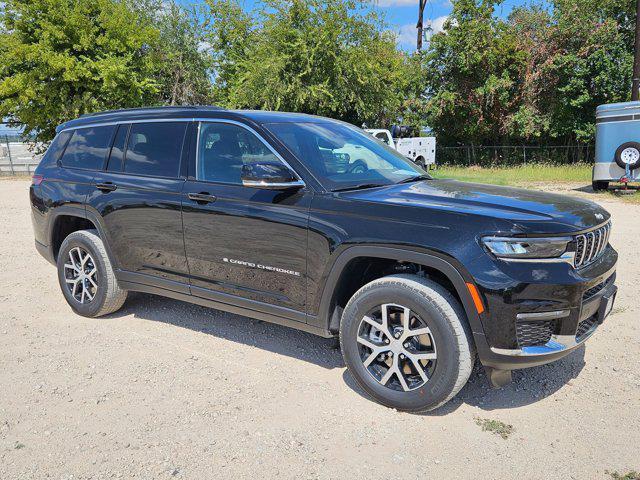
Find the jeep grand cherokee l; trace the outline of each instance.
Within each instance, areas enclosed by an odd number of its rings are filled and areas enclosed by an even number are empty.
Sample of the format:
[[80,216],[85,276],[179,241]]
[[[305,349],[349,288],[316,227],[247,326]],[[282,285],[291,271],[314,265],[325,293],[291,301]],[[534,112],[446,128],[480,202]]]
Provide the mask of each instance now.
[[609,245],[610,215],[594,203],[526,190],[432,179],[425,171],[358,128],[345,123],[309,115],[254,111],[229,111],[208,106],[115,111],[90,115],[62,124],[34,176],[30,191],[35,242],[38,251],[57,267],[60,286],[67,302],[80,315],[95,317],[114,312],[124,304],[128,291],[146,292],[191,302],[340,339],[345,363],[355,379],[377,402],[410,412],[434,409],[451,399],[466,383],[477,355],[494,386],[507,382],[513,369],[543,364],[563,357],[587,340],[610,312],[615,295],[616,251]]

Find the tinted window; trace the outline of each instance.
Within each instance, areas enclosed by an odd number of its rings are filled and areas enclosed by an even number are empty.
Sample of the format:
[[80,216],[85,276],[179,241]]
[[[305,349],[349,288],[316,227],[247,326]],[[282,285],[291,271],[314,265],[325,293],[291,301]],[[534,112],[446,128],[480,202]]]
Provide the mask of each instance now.
[[277,123],[267,124],[266,127],[288,147],[293,153],[297,155],[316,176],[323,179],[330,189],[342,189],[364,184],[389,185],[419,175],[427,175],[424,171],[399,153],[360,129],[346,124],[328,121],[319,123]]
[[116,134],[109,158],[107,170],[119,172],[122,171],[122,164],[124,156],[125,143],[127,139],[129,125],[120,125]]
[[115,127],[113,126],[106,126],[104,127],[84,128],[75,130],[66,148],[61,161],[64,166],[89,169],[94,169],[102,168]]
[[43,158],[43,162],[48,163],[55,163],[59,158],[67,142],[72,135],[72,131],[65,131],[58,134],[54,139],[48,148],[44,157]]
[[186,126],[186,122],[158,122],[156,123],[149,123],[131,124],[125,159],[125,171],[129,173],[167,177],[178,177],[181,153]]
[[281,162],[263,142],[247,129],[235,125],[222,123],[202,123],[200,130],[198,153],[198,179],[209,181],[213,181],[237,184],[241,184],[241,170],[243,165],[255,162]]

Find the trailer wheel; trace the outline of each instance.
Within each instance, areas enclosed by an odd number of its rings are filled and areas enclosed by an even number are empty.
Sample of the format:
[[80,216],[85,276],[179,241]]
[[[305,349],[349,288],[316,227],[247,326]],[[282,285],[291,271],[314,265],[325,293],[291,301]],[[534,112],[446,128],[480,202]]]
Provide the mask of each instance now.
[[425,159],[421,156],[420,156],[416,158],[415,163],[421,167],[421,168],[426,169],[426,163]]
[[603,191],[607,190],[609,186],[609,182],[607,181],[595,181],[595,179],[592,183],[592,187],[594,191]]
[[615,160],[618,166],[624,169],[628,166],[632,170],[640,167],[640,143],[636,142],[626,142],[619,146],[615,153]]

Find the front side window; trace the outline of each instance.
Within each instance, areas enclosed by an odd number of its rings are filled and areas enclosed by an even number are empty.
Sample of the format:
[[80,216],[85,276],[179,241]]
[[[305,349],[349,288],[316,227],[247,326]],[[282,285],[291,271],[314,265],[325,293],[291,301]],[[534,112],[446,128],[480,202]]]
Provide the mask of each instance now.
[[257,137],[247,129],[233,124],[223,123],[201,123],[198,144],[197,175],[198,180],[236,184],[242,184],[241,175],[243,166],[253,163],[281,163],[278,157]]
[[67,145],[61,160],[62,165],[66,167],[89,169],[94,170],[102,168],[107,153],[109,149],[110,143],[115,126],[104,126],[100,127],[82,128],[74,130],[73,134]]
[[125,156],[125,164],[124,171],[128,173],[164,177],[178,177],[179,172],[180,160],[186,127],[186,122],[152,122],[148,123],[133,123],[130,128]]
[[425,172],[407,158],[360,129],[341,123],[328,121],[315,123],[300,122],[276,123],[267,124],[266,127],[277,137],[320,179],[332,190],[354,187],[360,185],[387,185],[418,176],[428,176]]

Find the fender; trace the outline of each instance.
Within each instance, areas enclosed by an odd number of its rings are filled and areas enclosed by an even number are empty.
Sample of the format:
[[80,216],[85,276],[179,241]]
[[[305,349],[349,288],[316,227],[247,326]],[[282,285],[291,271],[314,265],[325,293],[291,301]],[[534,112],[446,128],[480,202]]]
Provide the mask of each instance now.
[[400,247],[366,246],[352,246],[343,251],[334,262],[326,281],[321,299],[319,314],[316,320],[323,325],[317,325],[328,330],[335,326],[336,319],[332,319],[331,304],[335,288],[344,269],[349,262],[358,257],[373,257],[413,263],[438,270],[450,280],[462,302],[463,307],[467,316],[472,332],[477,343],[486,343],[484,332],[480,318],[475,308],[473,300],[464,280],[472,281],[470,276],[456,260],[434,252],[425,253]]
[[48,247],[48,260],[55,265],[53,249],[53,228],[59,216],[72,216],[82,218],[91,221],[98,231],[99,235],[103,241],[104,246],[111,263],[115,270],[119,270],[119,266],[117,260],[113,254],[110,247],[109,236],[101,216],[95,212],[89,210],[84,207],[72,206],[59,206],[49,216],[47,228],[49,244]]

